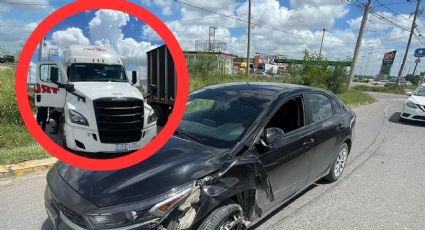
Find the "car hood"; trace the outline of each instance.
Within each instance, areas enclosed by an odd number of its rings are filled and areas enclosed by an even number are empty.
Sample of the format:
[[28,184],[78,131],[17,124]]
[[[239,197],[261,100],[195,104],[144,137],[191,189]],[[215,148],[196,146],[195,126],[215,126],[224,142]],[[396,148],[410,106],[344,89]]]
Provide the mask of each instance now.
[[85,198],[90,201],[101,207],[105,207],[113,205],[141,201],[167,192],[171,189],[193,181],[209,174],[217,170],[223,163],[228,156],[228,150],[214,148],[177,137],[172,137],[162,149],[146,160],[131,167],[119,170],[111,171],[90,171],[77,168],[61,162],[57,163],[56,167],[60,175],[71,187]]
[[421,105],[425,105],[425,97],[421,96],[411,96],[409,99],[417,104]]
[[74,85],[75,91],[81,95],[86,97],[92,100],[97,100],[95,99],[106,97],[127,97],[143,99],[143,95],[137,88],[130,84],[126,82],[75,82]]

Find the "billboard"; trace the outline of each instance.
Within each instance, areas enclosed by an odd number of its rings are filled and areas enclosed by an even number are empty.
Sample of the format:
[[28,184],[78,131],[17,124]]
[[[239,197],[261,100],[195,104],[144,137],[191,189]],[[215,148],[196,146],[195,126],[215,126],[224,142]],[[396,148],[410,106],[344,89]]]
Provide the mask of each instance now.
[[380,70],[379,75],[388,77],[390,74],[392,66],[393,65],[396,54],[397,51],[395,50],[393,51],[391,51],[384,54],[384,58],[383,58]]

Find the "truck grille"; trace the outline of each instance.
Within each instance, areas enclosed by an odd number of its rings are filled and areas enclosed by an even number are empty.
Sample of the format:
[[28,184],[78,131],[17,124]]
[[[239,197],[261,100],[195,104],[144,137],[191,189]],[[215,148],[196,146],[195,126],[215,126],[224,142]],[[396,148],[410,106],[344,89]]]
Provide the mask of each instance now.
[[142,100],[133,98],[103,98],[94,101],[94,106],[100,141],[103,143],[125,143],[136,142],[140,140],[142,136],[144,113],[144,105]]

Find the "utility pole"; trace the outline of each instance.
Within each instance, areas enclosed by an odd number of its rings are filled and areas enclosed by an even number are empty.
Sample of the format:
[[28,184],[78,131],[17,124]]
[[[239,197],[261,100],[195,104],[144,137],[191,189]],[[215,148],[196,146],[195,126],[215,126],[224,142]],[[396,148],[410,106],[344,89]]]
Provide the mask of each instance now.
[[361,24],[358,35],[355,49],[352,62],[352,67],[351,65],[349,76],[348,86],[349,90],[351,88],[351,84],[353,79],[356,67],[356,65],[360,48],[364,33],[366,23],[368,19],[369,13],[371,6],[371,1],[373,0],[368,0],[368,2],[365,6],[364,12]]
[[412,76],[414,77],[416,72],[417,67],[420,62],[420,58],[418,57],[415,61],[416,64],[415,65]]
[[251,0],[248,0],[248,27],[247,44],[247,56],[246,61],[247,65],[245,70],[245,74],[247,77],[249,73],[250,63],[250,48],[251,30]]
[[397,86],[399,85],[400,79],[402,75],[406,61],[410,46],[413,34],[414,34],[414,30],[416,27],[416,22],[417,16],[419,12],[420,4],[421,0],[417,0],[417,3],[412,24],[410,33],[408,41],[405,52],[401,66],[397,77]]
[[324,27],[323,30],[321,42],[319,54],[319,60],[321,58],[322,50],[323,45],[324,37],[326,30]]

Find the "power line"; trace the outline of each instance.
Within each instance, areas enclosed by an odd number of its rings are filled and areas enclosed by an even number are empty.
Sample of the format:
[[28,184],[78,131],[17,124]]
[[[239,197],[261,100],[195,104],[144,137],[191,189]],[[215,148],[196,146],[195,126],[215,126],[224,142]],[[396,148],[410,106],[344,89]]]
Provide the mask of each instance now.
[[[245,23],[249,23],[248,22],[247,20],[238,18],[234,16],[225,14],[208,9],[201,7],[188,3],[179,0],[175,0],[176,2],[181,4],[187,6],[204,11],[214,14],[215,14],[232,19],[238,21]],[[279,29],[264,23],[260,24],[259,23],[251,22],[251,26],[252,25],[279,32],[287,34],[290,36],[301,37],[313,39],[317,39],[319,37],[315,37],[296,33]],[[336,40],[332,40],[332,42],[335,42],[343,44],[354,44],[356,43],[347,42]],[[327,41],[331,41],[329,40],[324,40]],[[368,43],[364,43],[362,44],[366,44]],[[372,42],[375,43],[377,42]]]
[[41,6],[58,5],[63,5],[71,3],[73,3],[72,1],[62,2],[40,2],[42,1],[36,2],[32,1],[24,2],[8,1],[4,1],[6,2],[2,2],[1,4],[20,5],[25,6]]
[[411,20],[405,17],[398,12],[389,7],[385,4],[384,5],[381,1],[380,3],[380,0],[375,0],[376,2],[380,4],[380,6],[384,7],[386,9],[395,14],[395,16],[399,16],[404,19],[408,21],[410,24],[411,22]]

